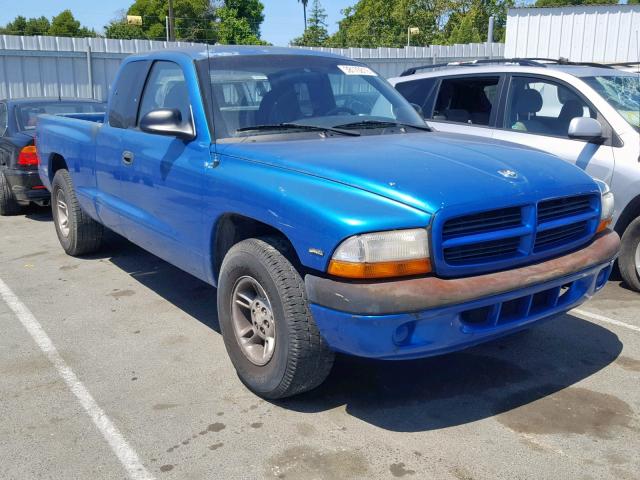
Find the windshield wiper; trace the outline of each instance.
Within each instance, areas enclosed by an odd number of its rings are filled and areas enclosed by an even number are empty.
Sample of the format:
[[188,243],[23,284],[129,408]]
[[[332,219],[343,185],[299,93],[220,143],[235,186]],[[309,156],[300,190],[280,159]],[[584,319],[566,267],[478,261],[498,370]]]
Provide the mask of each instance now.
[[290,130],[295,129],[309,131],[328,131],[349,136],[360,136],[360,133],[348,130],[344,130],[339,128],[294,123],[289,122],[289,123],[272,124],[264,125],[258,125],[240,128],[235,131],[238,132],[260,131],[279,130]]
[[417,125],[399,122],[388,121],[374,120],[364,120],[362,121],[338,125],[335,126],[335,128],[345,128],[343,129],[352,128],[364,128],[362,129],[371,128],[401,127],[407,127],[425,131],[432,131],[432,129],[426,125]]

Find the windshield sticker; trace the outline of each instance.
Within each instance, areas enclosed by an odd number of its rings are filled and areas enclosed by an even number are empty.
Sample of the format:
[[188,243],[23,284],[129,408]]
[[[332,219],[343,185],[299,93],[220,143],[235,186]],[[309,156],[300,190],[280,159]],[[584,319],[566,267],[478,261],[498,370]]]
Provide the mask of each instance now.
[[337,67],[344,73],[347,75],[373,76],[378,76],[375,72],[369,68],[364,66],[350,65],[338,65]]

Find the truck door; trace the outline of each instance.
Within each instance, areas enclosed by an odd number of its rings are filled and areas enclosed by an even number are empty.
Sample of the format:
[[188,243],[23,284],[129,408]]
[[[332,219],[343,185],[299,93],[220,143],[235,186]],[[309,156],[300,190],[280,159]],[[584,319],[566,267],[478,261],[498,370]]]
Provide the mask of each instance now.
[[[504,112],[495,131],[494,138],[504,140],[539,149],[556,155],[565,160],[578,166],[594,177],[609,183],[614,170],[613,139],[613,131],[602,115],[594,108],[590,102],[571,86],[563,82],[540,76],[513,76],[510,81]],[[570,122],[574,117],[595,117],[602,125],[604,135],[609,139],[603,143],[593,143],[583,140],[569,138],[568,131]]]
[[[195,72],[190,72],[193,76],[189,82],[183,68],[176,63],[168,61],[155,61],[151,67],[142,94],[135,128],[122,132],[119,155],[122,166],[120,186],[120,196],[124,203],[122,218],[124,234],[133,242],[195,275],[202,276],[202,194],[205,166],[210,159],[210,139],[205,125],[194,125],[193,108],[202,108]],[[143,132],[139,128],[140,120],[146,114],[157,109],[178,109],[183,122],[191,122],[196,132],[196,139],[186,140],[169,135]]]
[[108,112],[108,117],[96,137],[96,184],[97,188],[96,197],[96,210],[101,222],[108,227],[117,232],[124,235],[121,224],[122,212],[124,205],[121,195],[122,191],[120,184],[123,171],[122,158],[122,134],[129,129],[135,128],[137,111],[142,90],[151,62],[146,60],[139,60],[124,64],[119,73],[112,91]]

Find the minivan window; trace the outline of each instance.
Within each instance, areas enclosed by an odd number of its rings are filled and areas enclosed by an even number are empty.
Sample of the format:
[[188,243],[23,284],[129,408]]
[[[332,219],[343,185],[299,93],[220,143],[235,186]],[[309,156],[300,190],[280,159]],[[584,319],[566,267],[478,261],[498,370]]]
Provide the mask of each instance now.
[[125,129],[134,127],[136,123],[136,116],[138,109],[140,96],[147,74],[149,65],[149,61],[134,61],[125,65],[121,70],[111,98],[111,103],[109,107],[109,125],[112,127]]
[[514,77],[510,85],[504,122],[504,128],[519,131],[545,135],[568,137],[568,130],[571,119],[578,117],[589,117],[596,118],[597,112],[592,108],[574,91],[568,87],[559,83],[544,79],[532,77]]
[[431,119],[435,121],[446,121],[485,126],[489,125],[492,113],[496,106],[497,88],[501,77],[485,76],[476,77],[467,76],[463,77],[450,78],[442,80]]
[[439,78],[432,77],[430,78],[426,78],[398,83],[396,88],[407,100],[413,104],[420,106],[424,114],[428,116],[431,116],[434,101],[433,91]]
[[7,130],[8,126],[8,116],[7,107],[5,103],[0,103],[0,136],[4,136]]
[[175,63],[167,61],[158,61],[153,64],[143,93],[138,118],[138,123],[143,116],[152,111],[158,109],[177,109],[181,114],[182,122],[191,122],[191,106],[187,84],[184,74],[180,66]]

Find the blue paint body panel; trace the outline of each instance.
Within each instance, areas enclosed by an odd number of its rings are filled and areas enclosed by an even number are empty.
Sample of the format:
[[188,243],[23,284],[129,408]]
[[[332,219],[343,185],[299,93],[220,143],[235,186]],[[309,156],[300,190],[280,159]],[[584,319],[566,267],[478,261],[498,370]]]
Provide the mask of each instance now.
[[[583,195],[599,196],[599,187],[586,173],[554,157],[531,149],[464,136],[425,132],[354,137],[334,136],[264,142],[216,143],[212,136],[194,62],[207,57],[262,54],[327,56],[320,52],[272,48],[229,46],[154,52],[129,57],[124,63],[163,60],[178,63],[186,77],[197,138],[189,142],[173,137],[148,134],[136,128],[116,128],[94,117],[70,118],[43,116],[38,125],[38,146],[41,159],[40,174],[45,186],[51,187],[54,158],[63,157],[70,172],[81,206],[91,217],[158,256],[215,286],[214,248],[218,223],[228,215],[239,215],[263,223],[281,232],[290,240],[304,268],[325,273],[333,250],[346,238],[366,232],[419,227],[439,229],[441,219],[515,205],[535,204],[544,199]],[[552,309],[522,321],[481,332],[466,333],[454,322],[459,312],[484,302],[496,302],[502,299],[487,299],[442,310],[372,318],[347,315],[314,305],[312,311],[325,337],[335,349],[355,354],[385,358],[403,358],[442,352],[480,342],[570,308]],[[399,351],[389,343],[392,330],[409,321],[416,323],[411,337],[424,339],[422,344]],[[474,275],[474,268],[446,270],[441,260],[442,243],[434,237],[430,246],[438,275]],[[492,269],[506,269],[580,247],[575,241],[538,257],[504,259]],[[122,151],[136,152],[133,167],[122,163]],[[577,304],[592,294],[595,288],[592,284],[571,305]],[[499,170],[514,170],[517,178],[505,178]],[[322,250],[323,256],[310,253],[310,249]],[[506,296],[528,294],[516,291]]]

